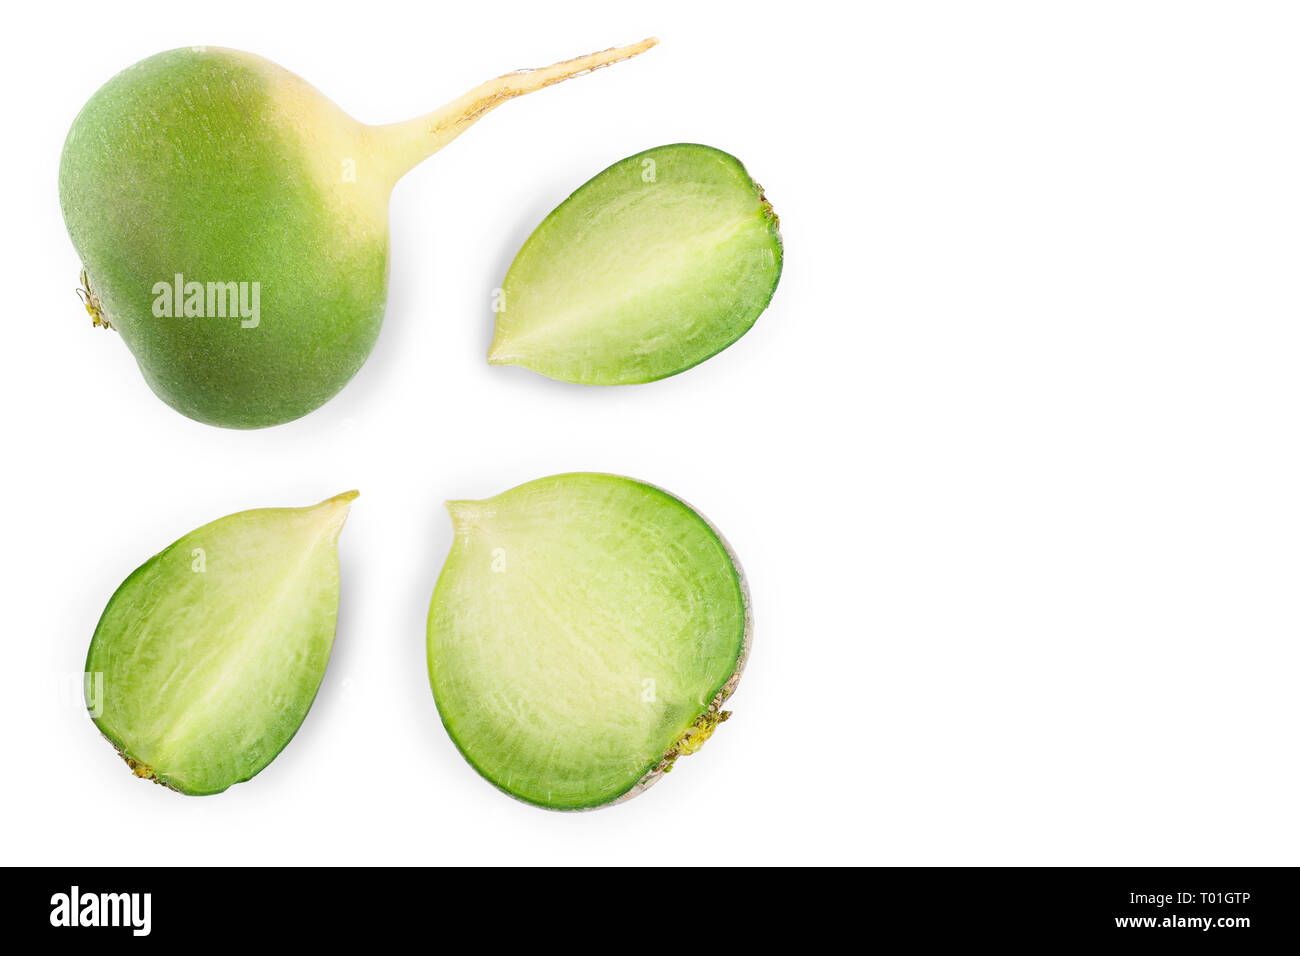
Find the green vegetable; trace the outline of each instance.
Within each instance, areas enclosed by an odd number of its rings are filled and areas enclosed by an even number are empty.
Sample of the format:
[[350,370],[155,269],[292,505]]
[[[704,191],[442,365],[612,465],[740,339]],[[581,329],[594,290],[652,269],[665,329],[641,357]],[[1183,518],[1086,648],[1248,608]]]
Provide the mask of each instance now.
[[339,601],[337,538],[357,492],[347,492],[313,507],[252,510],[227,516],[187,534],[137,569],[114,593],[97,626],[87,658],[87,704],[98,727],[138,775],[187,794],[214,794],[256,775],[286,746],[304,720],[320,685],[333,645]]
[[782,247],[777,218],[762,191],[735,157],[706,145],[680,144],[651,149],[615,163],[579,188],[541,223],[517,254],[498,297],[496,335],[488,356],[491,364],[519,364],[552,378],[583,384],[614,385],[649,382],[682,372],[723,350],[747,332],[772,298],[782,269]]
[[163,400],[190,418],[224,427],[257,428],[294,420],[325,403],[354,376],[373,348],[383,319],[389,265],[387,201],[395,181],[500,103],[570,77],[635,55],[655,44],[650,40],[491,80],[426,117],[386,126],[366,126],[350,118],[305,81],[260,57],[232,50],[200,47],[174,50],[148,58],[118,74],[93,95],[72,124],[62,155],[58,186],[66,225],[84,266],[82,297],[96,324],[116,329],[133,353],[148,384]]
[[720,707],[736,687],[749,649],[751,625],[748,595],[738,562],[716,530],[689,506],[662,490],[632,479],[600,474],[565,474],[529,482],[488,500],[448,502],[456,538],[436,586],[428,618],[427,649],[431,686],[445,728],[468,761],[493,785],[522,800],[551,809],[590,809],[637,795],[667,772],[679,756],[695,752],[728,714]]

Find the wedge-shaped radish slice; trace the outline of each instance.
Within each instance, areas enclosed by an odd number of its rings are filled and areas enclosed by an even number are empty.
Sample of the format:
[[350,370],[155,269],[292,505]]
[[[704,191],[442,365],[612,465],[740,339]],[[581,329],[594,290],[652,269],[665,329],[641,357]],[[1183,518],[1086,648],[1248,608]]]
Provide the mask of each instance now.
[[580,473],[541,478],[486,500],[448,502],[456,537],[431,601],[427,632],[430,682],[443,723],[463,755],[484,777],[511,796],[549,809],[591,809],[637,795],[668,771],[679,756],[695,752],[728,714],[720,708],[737,685],[750,643],[749,599],[740,566],[719,533],[691,507],[661,489],[625,477]]
[[114,593],[96,628],[87,659],[87,704],[97,725],[137,775],[190,795],[215,794],[256,775],[283,749],[302,724],[320,685],[334,641],[339,600],[337,539],[357,492],[346,492],[313,507],[252,510],[227,516],[189,533],[138,568]]
[[552,378],[583,384],[613,385],[649,382],[682,372],[726,348],[747,332],[772,298],[782,269],[782,247],[777,217],[758,186],[735,157],[706,145],[678,144],[648,150],[618,162],[583,185],[547,217],[524,244],[510,268],[497,301],[496,335],[488,356],[491,364],[518,364]]

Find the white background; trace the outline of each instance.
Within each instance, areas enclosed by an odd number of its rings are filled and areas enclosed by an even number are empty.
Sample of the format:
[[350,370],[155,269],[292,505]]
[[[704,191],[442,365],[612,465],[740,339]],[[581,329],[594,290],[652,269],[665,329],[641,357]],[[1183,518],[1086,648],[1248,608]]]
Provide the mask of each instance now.
[[[1296,753],[1300,546],[1300,309],[1299,21],[1293,5],[1259,3],[395,4],[367,3],[45,4],[25,11],[0,60],[4,104],[5,474],[1,821],[6,864],[471,863],[1292,864],[1300,862]],[[117,335],[92,327],[74,294],[79,264],[61,223],[55,178],[63,136],[81,104],[116,71],[158,50],[201,43],[251,49],[302,75],[362,121],[391,122],[427,111],[488,77],[654,34],[663,42],[644,57],[508,104],[399,183],[392,200],[393,275],[385,330],[367,366],[338,397],[302,421],[255,433],[218,430],[183,419],[151,394]],[[463,762],[438,722],[423,661],[426,605],[451,538],[443,499],[489,496],[533,477],[569,470],[616,471],[658,483],[694,503],[730,537],[750,576],[757,617],[754,651],[725,728],[646,796],[596,814],[551,814],[502,797]],[[217,797],[186,798],[134,779],[84,715],[78,681],[101,607],[130,570],[183,533],[233,510],[310,503],[354,486],[362,490],[340,542],[344,592],[338,638],[319,698],[296,739],[260,776]],[[571,189],[617,158],[675,140],[706,142],[736,154],[763,185],[781,218],[787,264],[772,305],[743,340],[698,368],[662,383],[611,390],[561,385],[517,368],[489,368],[490,296],[524,237]]]

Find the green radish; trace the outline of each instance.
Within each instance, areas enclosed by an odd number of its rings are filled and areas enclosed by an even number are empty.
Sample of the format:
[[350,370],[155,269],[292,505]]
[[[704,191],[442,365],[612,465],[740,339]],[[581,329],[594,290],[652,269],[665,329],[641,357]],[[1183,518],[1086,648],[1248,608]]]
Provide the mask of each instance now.
[[346,492],[313,507],[252,510],[227,516],[185,535],[133,572],[111,598],[96,628],[86,662],[86,700],[96,725],[137,775],[190,795],[215,794],[256,775],[284,748],[303,722],[321,683],[334,640],[339,601],[337,539],[357,492]]
[[260,57],[233,50],[201,47],[174,50],[145,59],[114,77],[95,93],[73,122],[63,150],[59,179],[60,199],[69,233],[83,264],[81,295],[95,323],[120,332],[153,392],[174,408],[197,421],[225,427],[258,428],[294,420],[322,405],[354,377],[374,346],[384,314],[389,264],[388,201],[398,179],[504,101],[636,55],[655,44],[651,40],[493,79],[429,115],[393,125],[367,126],[349,117],[301,78]]
[[427,627],[427,653],[431,686],[443,724],[466,759],[486,779],[508,794],[546,809],[571,810],[604,806],[638,795],[669,771],[678,757],[695,752],[730,713],[720,708],[737,686],[750,646],[752,623],[748,593],[739,563],[715,528],[680,499],[645,483],[612,475],[576,473],[542,478],[486,500],[448,502],[455,538],[432,598]]
[[777,217],[761,189],[735,157],[706,145],[678,144],[647,150],[612,165],[579,188],[538,226],[517,254],[498,295],[496,334],[488,356],[491,364],[517,364],[558,380],[591,385],[617,385],[649,382],[682,372],[713,356],[740,338],[769,304],[781,274],[783,251]]

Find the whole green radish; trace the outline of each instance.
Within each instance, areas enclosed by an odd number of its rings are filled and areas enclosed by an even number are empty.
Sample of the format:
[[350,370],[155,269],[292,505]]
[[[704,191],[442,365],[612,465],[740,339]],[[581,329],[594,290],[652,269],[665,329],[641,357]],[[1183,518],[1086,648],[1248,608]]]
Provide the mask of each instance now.
[[263,58],[234,50],[198,47],[161,53],[126,69],[96,92],[74,121],[63,150],[59,179],[60,199],[68,231],[83,264],[82,296],[96,324],[117,330],[133,353],[150,388],[169,405],[195,420],[224,427],[257,428],[291,421],[317,408],[338,392],[358,371],[375,344],[384,313],[389,261],[387,210],[390,191],[399,178],[505,100],[641,53],[656,42],[652,40],[496,78],[429,115],[399,124],[369,127],[350,118],[305,81]]

